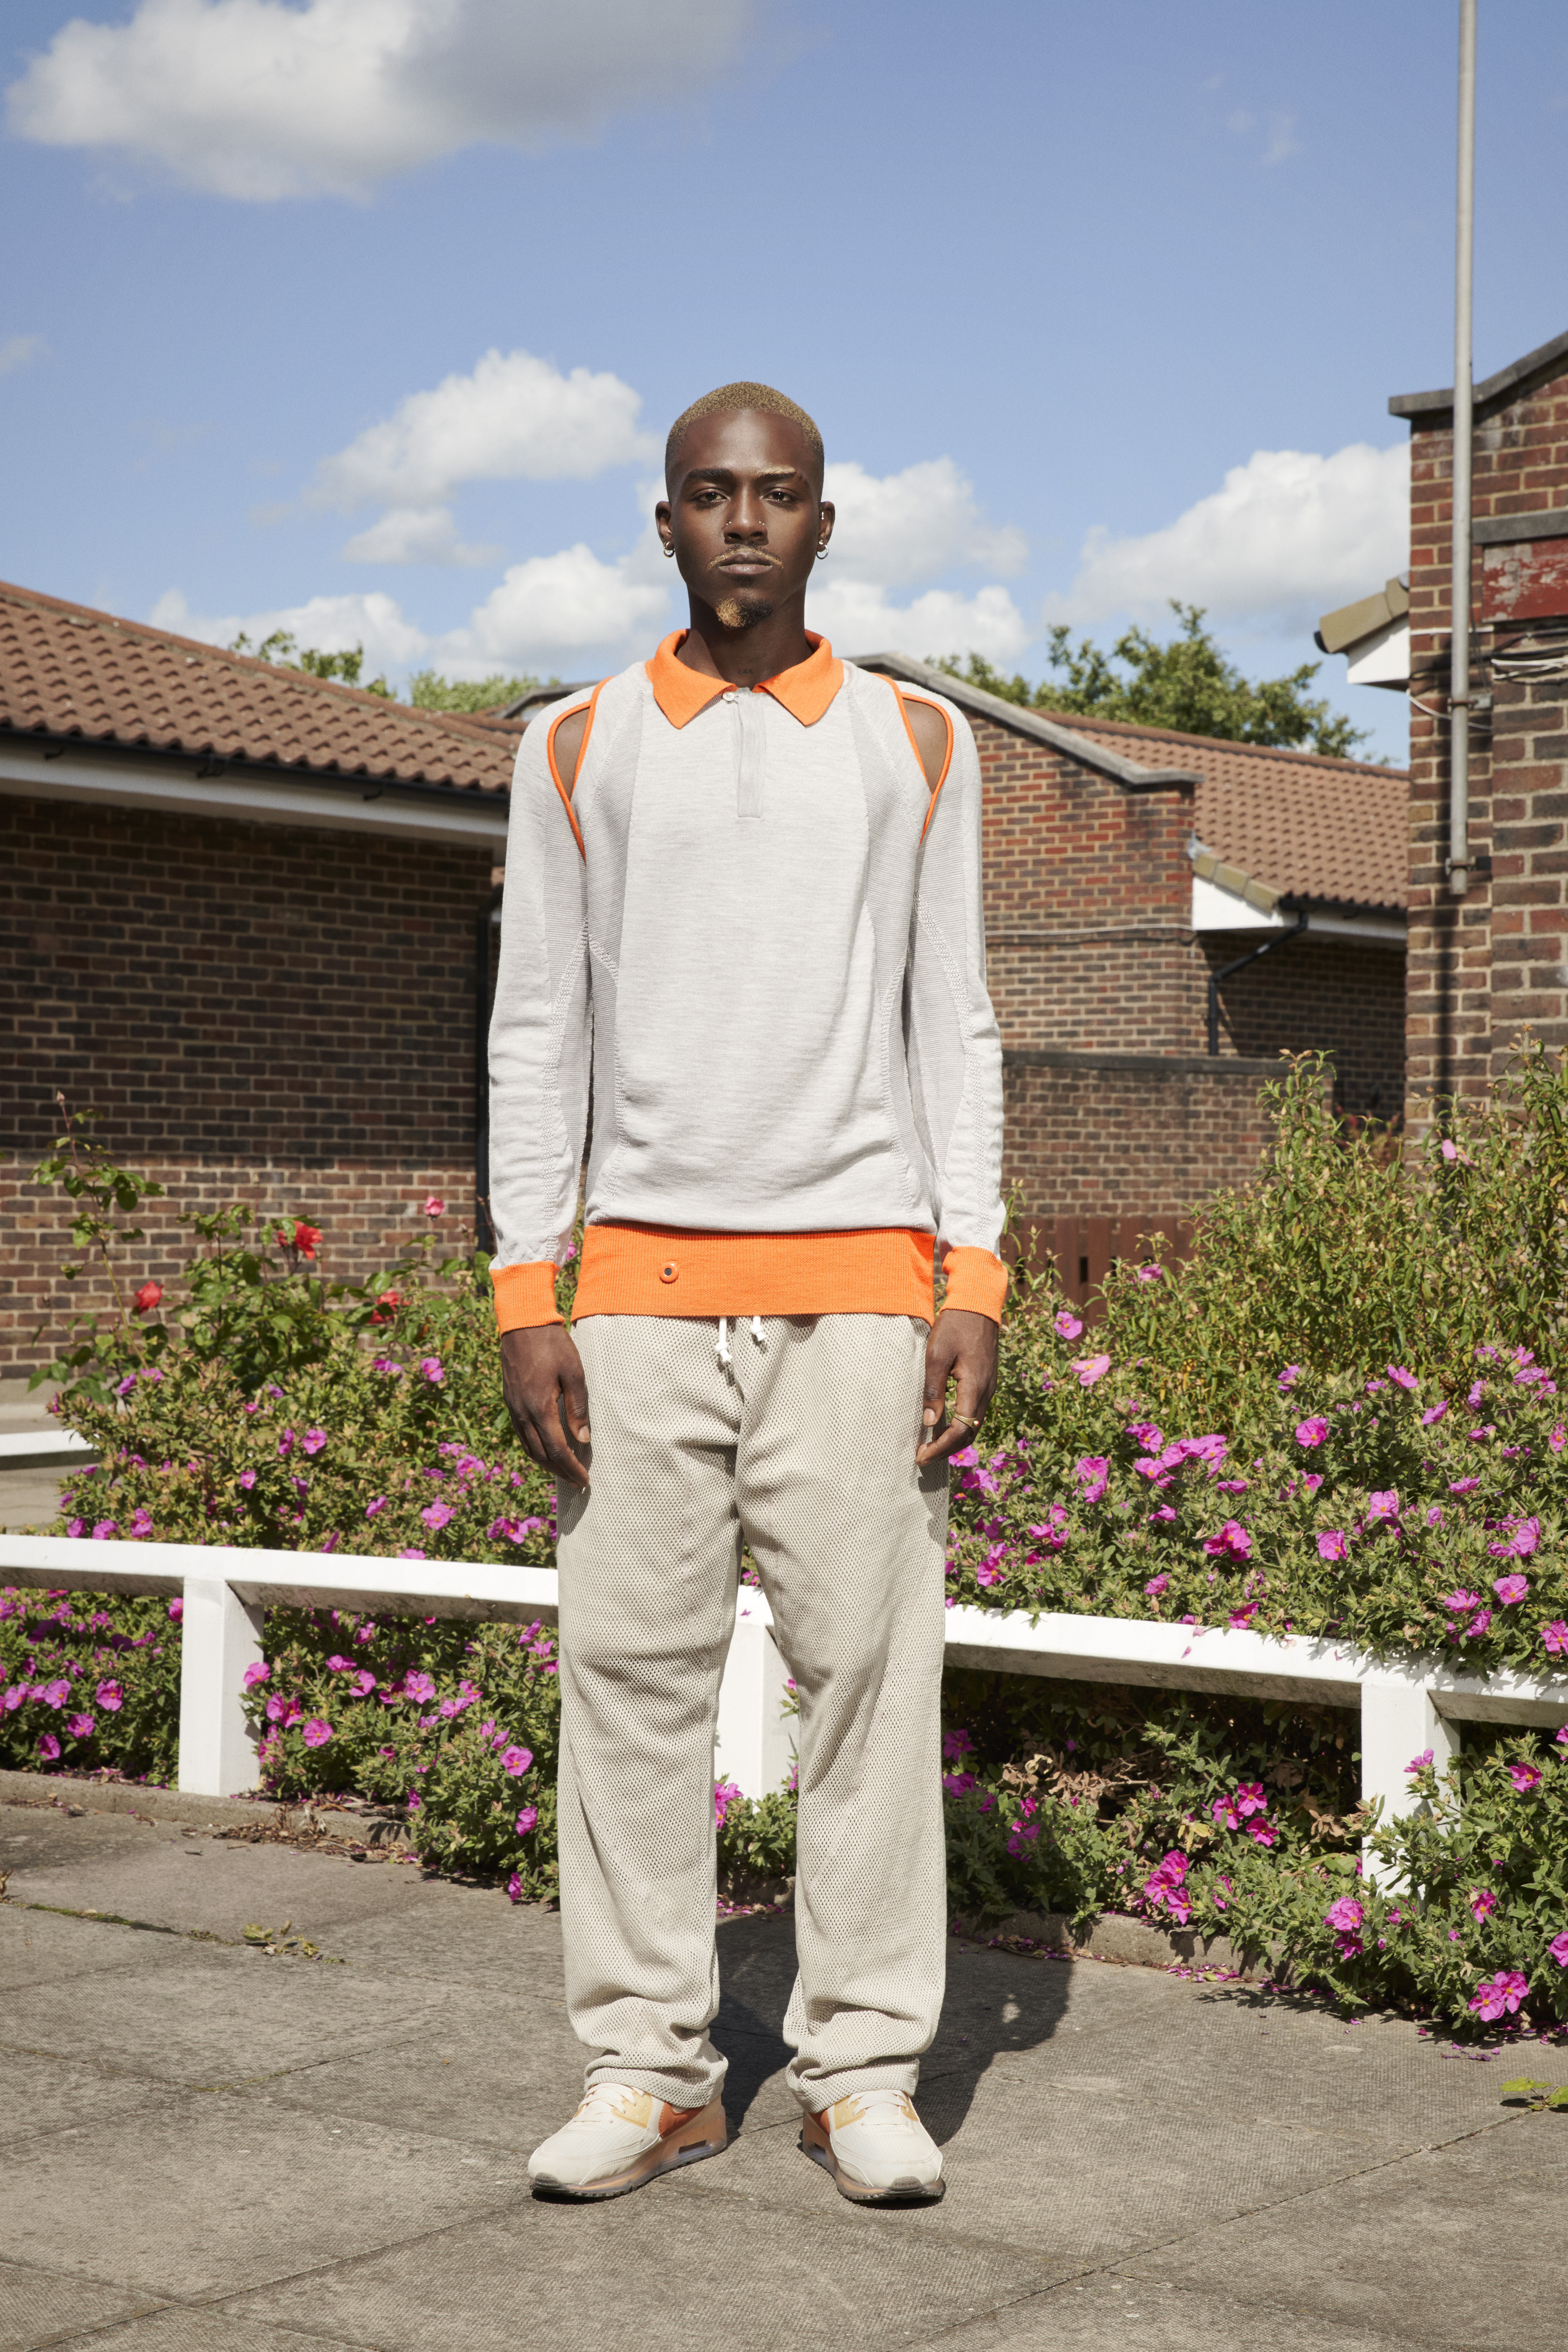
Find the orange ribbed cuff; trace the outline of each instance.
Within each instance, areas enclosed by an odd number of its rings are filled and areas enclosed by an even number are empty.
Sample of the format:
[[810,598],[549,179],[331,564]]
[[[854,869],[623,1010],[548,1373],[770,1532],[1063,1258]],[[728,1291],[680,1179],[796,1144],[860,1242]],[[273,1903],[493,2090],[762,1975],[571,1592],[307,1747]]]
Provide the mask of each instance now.
[[557,1307],[555,1291],[556,1267],[546,1260],[491,1270],[498,1328],[503,1334],[510,1330],[562,1323],[563,1319]]
[[943,1265],[946,1286],[945,1306],[958,1310],[977,1312],[1000,1324],[1009,1278],[1006,1265],[994,1255],[974,1246],[949,1250]]
[[606,1223],[586,1227],[574,1318],[603,1314],[707,1318],[723,1316],[808,1316],[837,1313],[905,1315],[932,1320],[932,1236],[901,1229],[803,1234],[720,1234]]

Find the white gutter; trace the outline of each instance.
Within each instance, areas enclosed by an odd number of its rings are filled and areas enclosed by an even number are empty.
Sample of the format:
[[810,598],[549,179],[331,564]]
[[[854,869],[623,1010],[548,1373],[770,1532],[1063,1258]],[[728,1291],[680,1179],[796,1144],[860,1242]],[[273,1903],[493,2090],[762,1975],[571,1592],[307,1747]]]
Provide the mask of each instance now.
[[235,761],[205,777],[191,764],[119,757],[112,751],[68,751],[49,759],[42,743],[0,739],[0,792],[23,796],[192,814],[237,821],[335,830],[442,843],[484,845],[503,852],[507,835],[507,800],[501,793],[384,786],[370,779],[348,778],[331,782]]
[[[1223,866],[1206,852],[1204,860],[1217,868],[1213,877],[1194,872],[1191,926],[1195,933],[1277,935],[1298,929],[1298,915],[1283,912],[1278,895],[1235,868]],[[1407,927],[1403,916],[1374,915],[1360,916],[1308,909],[1303,938],[1403,950],[1406,947]],[[1223,874],[1233,884],[1229,887],[1217,877]]]

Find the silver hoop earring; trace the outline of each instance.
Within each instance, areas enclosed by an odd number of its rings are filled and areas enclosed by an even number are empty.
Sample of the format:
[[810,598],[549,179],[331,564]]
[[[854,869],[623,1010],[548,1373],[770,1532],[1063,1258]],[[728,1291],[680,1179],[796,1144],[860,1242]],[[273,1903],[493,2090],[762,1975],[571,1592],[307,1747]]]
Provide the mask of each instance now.
[[672,544],[665,543],[662,549],[664,556],[668,559],[673,559],[675,551]]
[[816,559],[818,562],[826,559],[828,551],[826,545],[821,545],[816,551]]

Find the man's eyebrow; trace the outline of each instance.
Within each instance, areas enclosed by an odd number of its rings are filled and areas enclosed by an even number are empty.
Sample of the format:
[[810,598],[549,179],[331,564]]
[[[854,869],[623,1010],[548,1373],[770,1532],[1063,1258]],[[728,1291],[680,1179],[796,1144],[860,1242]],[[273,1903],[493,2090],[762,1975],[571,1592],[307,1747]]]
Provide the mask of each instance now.
[[[734,471],[727,467],[715,467],[707,468],[692,468],[685,478],[687,483],[704,482],[733,488],[736,478]],[[763,483],[805,478],[802,469],[788,465],[760,470],[752,478]]]

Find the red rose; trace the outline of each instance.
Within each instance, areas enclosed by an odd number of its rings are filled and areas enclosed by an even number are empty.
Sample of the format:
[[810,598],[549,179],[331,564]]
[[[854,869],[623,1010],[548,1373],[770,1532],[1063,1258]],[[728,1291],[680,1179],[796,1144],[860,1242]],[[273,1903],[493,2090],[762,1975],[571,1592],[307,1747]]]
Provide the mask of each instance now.
[[297,1220],[294,1228],[292,1246],[306,1259],[313,1259],[322,1237],[321,1230]]
[[133,1302],[134,1310],[138,1313],[146,1313],[160,1304],[163,1297],[162,1286],[154,1281],[149,1281],[141,1286],[134,1294]]
[[381,1324],[389,1322],[405,1301],[402,1294],[394,1289],[378,1296],[372,1317],[373,1323]]

